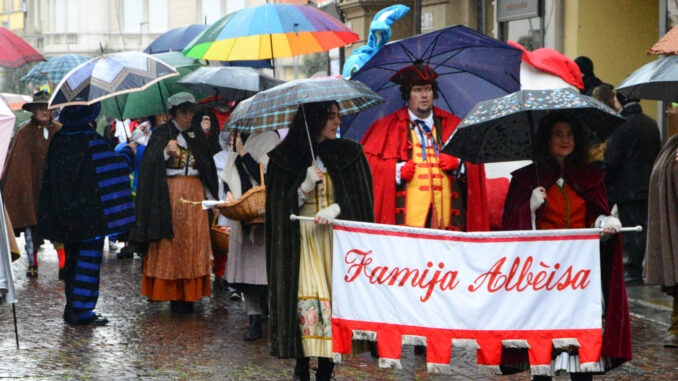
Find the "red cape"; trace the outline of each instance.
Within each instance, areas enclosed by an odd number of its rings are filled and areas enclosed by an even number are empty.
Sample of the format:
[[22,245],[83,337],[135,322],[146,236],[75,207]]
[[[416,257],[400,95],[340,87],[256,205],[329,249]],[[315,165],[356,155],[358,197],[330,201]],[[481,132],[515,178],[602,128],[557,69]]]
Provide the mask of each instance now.
[[[601,242],[601,274],[605,305],[605,327],[603,337],[602,355],[614,359],[614,367],[632,358],[630,322],[627,296],[624,282],[621,237],[620,233],[609,239]],[[503,216],[503,230],[532,230],[532,225],[529,203],[532,190],[537,187],[535,165],[531,164],[513,172]],[[562,175],[565,180],[586,202],[588,208],[592,208],[599,214],[610,215],[603,178],[603,172],[590,166],[578,167],[566,165]],[[547,189],[555,183],[560,176],[557,170],[540,167],[540,179],[539,184]]]
[[[375,222],[395,225],[396,193],[395,170],[397,161],[408,161],[408,127],[409,113],[405,107],[378,120],[368,129],[361,142],[364,147],[364,152],[372,170],[374,189]],[[476,165],[466,162],[467,181],[467,231],[489,231],[489,217],[486,190],[484,165]],[[436,118],[442,118],[442,143],[447,140],[461,121],[458,117],[434,106],[433,112]]]

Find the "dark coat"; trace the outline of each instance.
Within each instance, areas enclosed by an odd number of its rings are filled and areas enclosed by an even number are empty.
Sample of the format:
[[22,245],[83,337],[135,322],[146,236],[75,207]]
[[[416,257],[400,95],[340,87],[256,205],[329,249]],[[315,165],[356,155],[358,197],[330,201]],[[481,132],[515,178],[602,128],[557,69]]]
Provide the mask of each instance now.
[[628,120],[616,130],[610,137],[605,150],[603,167],[608,197],[610,204],[621,203],[634,200],[643,200],[648,198],[648,189],[650,176],[654,162],[661,148],[661,142],[659,130],[656,122],[651,118],[643,113],[640,105],[636,102],[625,105],[620,114]]
[[[282,358],[295,358],[304,356],[297,314],[297,303],[300,257],[300,230],[298,221],[290,221],[289,214],[298,214],[299,210],[297,190],[305,178],[307,168],[311,163],[310,157],[300,155],[299,151],[287,152],[284,146],[279,146],[268,154],[270,158],[266,175],[266,253],[270,303],[269,338],[272,355]],[[327,168],[335,190],[336,201],[341,209],[340,219],[370,222],[374,220],[371,172],[361,146],[354,142],[342,139],[326,141],[318,145],[318,154]]]
[[[170,139],[176,139],[179,132],[171,120],[169,122],[160,126],[152,133],[140,164],[137,197],[135,201],[135,213],[137,220],[136,227],[130,233],[130,241],[136,244],[139,250],[144,251],[144,245],[150,242],[174,238],[171,207],[164,155],[164,150]],[[209,151],[207,140],[201,129],[192,126],[183,134],[189,149],[196,159],[196,165],[203,187],[216,197],[218,193],[216,168]]]
[[38,227],[43,237],[52,241],[64,243],[73,243],[95,238],[118,234],[129,231],[134,224],[134,219],[129,178],[129,168],[126,159],[111,150],[106,140],[87,125],[75,126],[64,125],[53,137],[46,157],[39,203]]
[[[631,359],[631,339],[629,310],[623,274],[622,250],[620,233],[607,240],[601,240],[601,280],[603,288],[605,312],[605,327],[603,337],[602,355],[613,359],[613,367]],[[539,167],[540,175],[539,185],[549,189],[561,175],[574,191],[586,201],[587,209],[592,209],[595,213],[609,215],[610,213],[606,197],[603,173],[599,170],[589,166],[579,167],[572,166],[567,164],[561,174],[557,169]],[[503,230],[531,230],[530,198],[533,189],[538,186],[534,163],[513,172],[503,216]]]

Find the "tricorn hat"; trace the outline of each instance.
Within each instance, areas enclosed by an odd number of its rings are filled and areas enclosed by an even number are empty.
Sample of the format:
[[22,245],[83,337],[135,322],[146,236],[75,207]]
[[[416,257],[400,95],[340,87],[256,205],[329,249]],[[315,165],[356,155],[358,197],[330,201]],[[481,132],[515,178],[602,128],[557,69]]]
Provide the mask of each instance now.
[[50,96],[49,92],[42,90],[41,90],[34,93],[32,102],[29,102],[22,105],[22,109],[25,111],[31,111],[32,106],[37,105],[43,105],[47,106],[49,101]]
[[391,81],[401,85],[420,85],[433,84],[438,76],[438,74],[430,67],[422,63],[416,63],[400,70],[393,75],[390,79]]

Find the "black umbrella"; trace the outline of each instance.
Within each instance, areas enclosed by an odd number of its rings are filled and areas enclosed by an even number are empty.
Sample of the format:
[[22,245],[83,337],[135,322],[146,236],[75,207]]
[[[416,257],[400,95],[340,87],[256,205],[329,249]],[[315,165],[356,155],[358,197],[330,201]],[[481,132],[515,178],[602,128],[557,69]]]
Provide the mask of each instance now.
[[570,88],[551,90],[523,90],[498,98],[476,104],[445,144],[442,152],[461,158],[472,163],[486,163],[532,159],[534,139],[540,119],[552,111],[566,112],[581,121],[593,138],[604,141],[624,119],[616,115],[613,110],[601,102]]
[[668,101],[678,101],[678,56],[672,56],[662,57],[643,66],[632,73],[618,86],[616,90],[628,98],[639,99],[648,99]]
[[202,67],[185,76],[180,80],[177,83],[194,91],[211,92],[227,100],[241,100],[252,96],[261,91],[271,88],[284,82],[275,78],[265,75],[254,69],[245,67],[222,67],[211,66],[209,67]]

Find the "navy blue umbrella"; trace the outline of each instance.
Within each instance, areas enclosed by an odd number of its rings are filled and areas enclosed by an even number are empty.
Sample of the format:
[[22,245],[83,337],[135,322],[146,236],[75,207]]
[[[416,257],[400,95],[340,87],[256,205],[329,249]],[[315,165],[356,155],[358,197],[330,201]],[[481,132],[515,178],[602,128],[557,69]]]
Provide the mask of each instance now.
[[162,34],[157,38],[142,52],[152,54],[174,51],[178,51],[181,52],[194,38],[210,25],[206,25],[194,24],[189,26],[176,28],[170,30]]
[[348,115],[342,119],[342,136],[359,141],[374,121],[404,106],[398,85],[388,79],[399,70],[416,62],[422,62],[432,67],[438,73],[439,99],[435,100],[435,105],[462,118],[478,102],[499,97],[520,90],[519,73],[522,51],[463,26],[453,26],[433,32],[408,38],[387,44],[358,71],[350,78],[364,83],[385,99],[386,103],[357,114]]

